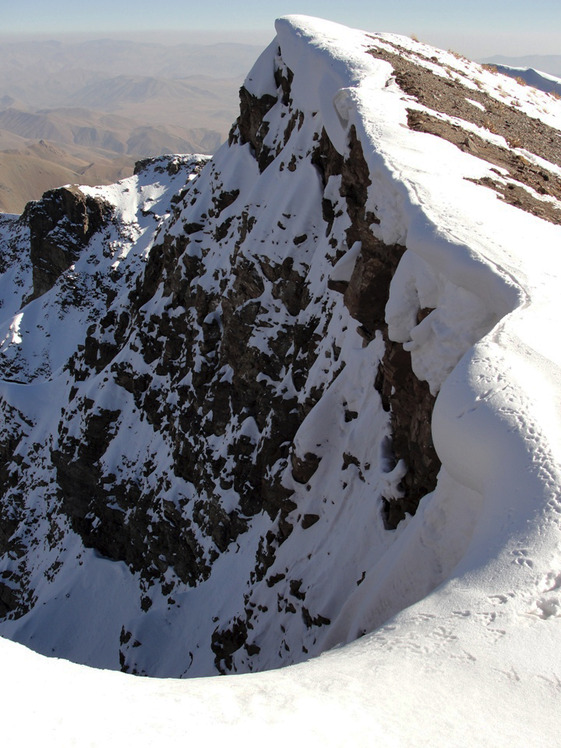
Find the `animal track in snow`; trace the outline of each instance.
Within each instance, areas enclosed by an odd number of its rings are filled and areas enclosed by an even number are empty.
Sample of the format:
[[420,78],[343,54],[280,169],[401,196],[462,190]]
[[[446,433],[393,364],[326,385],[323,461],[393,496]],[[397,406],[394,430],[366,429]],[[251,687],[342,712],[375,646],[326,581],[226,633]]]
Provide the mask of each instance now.
[[511,667],[509,671],[505,670],[493,668],[495,671],[500,673],[506,676],[510,681],[515,682],[520,682],[521,679],[514,667]]
[[460,611],[452,611],[453,615],[465,618],[467,618],[471,616],[471,611],[469,610],[464,610]]
[[552,592],[556,590],[561,590],[561,572],[558,573],[554,572],[550,572],[545,576],[543,583],[543,592]]
[[488,598],[491,603],[497,605],[502,605],[507,603],[511,599],[515,597],[515,593],[509,592],[510,593],[493,595]]
[[529,612],[533,615],[545,620],[553,617],[557,618],[561,618],[561,598],[557,596],[546,597],[544,596],[537,600],[534,607]]
[[[542,594],[536,601],[529,613],[542,619],[557,618],[561,617],[561,572],[549,572],[543,579],[539,587]],[[556,592],[560,594],[550,594]]]
[[524,566],[530,568],[534,568],[534,561],[529,557],[530,551],[526,549],[521,549],[513,551],[513,555],[517,558],[515,558],[515,563],[519,564],[520,566]]

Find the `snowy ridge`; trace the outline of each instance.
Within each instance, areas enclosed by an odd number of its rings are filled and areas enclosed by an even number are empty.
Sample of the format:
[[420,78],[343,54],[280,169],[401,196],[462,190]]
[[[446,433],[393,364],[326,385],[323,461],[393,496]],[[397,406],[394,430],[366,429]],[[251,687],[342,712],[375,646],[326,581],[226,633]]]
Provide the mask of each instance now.
[[[1,634],[78,660],[115,668],[117,650],[126,664],[154,674],[201,675],[217,667],[240,672],[302,662],[278,671],[186,681],[136,679],[45,659],[3,639],[3,700],[16,714],[22,697],[51,742],[105,743],[111,734],[146,745],[196,734],[241,744],[246,737],[335,745],[526,745],[555,740],[560,689],[561,583],[561,400],[560,350],[552,334],[560,317],[559,198],[513,178],[494,148],[505,148],[543,169],[550,184],[560,169],[546,150],[534,154],[473,121],[462,129],[480,138],[468,153],[428,128],[459,126],[462,116],[434,110],[398,85],[395,51],[423,72],[471,89],[473,111],[506,104],[560,132],[561,104],[554,98],[503,80],[463,59],[390,34],[370,35],[299,15],[277,21],[277,37],[245,80],[247,93],[268,103],[262,142],[243,142],[242,119],[227,146],[206,166],[196,158],[159,175],[143,171],[131,182],[89,192],[113,205],[116,219],[47,293],[19,308],[13,278],[27,298],[32,290],[32,268],[13,260],[27,240],[22,225],[8,233],[2,315],[3,409],[16,409],[29,443],[49,443],[56,453],[89,433],[66,390],[96,402],[98,417],[128,403],[108,427],[114,437],[100,459],[101,476],[142,465],[147,455],[155,455],[139,499],[158,489],[168,512],[174,501],[191,523],[210,574],[188,585],[171,562],[161,573],[173,590],[174,604],[133,565],[99,556],[64,519],[44,510],[45,483],[57,481],[57,468],[46,468],[24,501],[40,520],[24,564],[33,595],[42,603],[20,618],[4,619]],[[233,329],[235,298],[254,322],[246,348],[270,367],[255,376],[270,395],[303,408],[288,453],[275,452],[267,469],[291,495],[278,511],[241,512],[245,527],[224,549],[210,541],[189,503],[198,495],[186,477],[164,482],[174,464],[172,440],[142,417],[137,390],[116,391],[110,371],[127,384],[125,363],[140,376],[148,373],[141,320],[150,329],[168,308],[169,328],[180,324],[182,310],[168,303],[181,279],[165,268],[155,282],[155,247],[168,252],[189,233],[178,257],[187,269],[200,261],[192,288],[213,302],[203,315],[188,310],[194,365],[174,373],[156,370],[171,408],[211,365],[206,352],[210,328]],[[348,247],[352,222],[341,189],[346,176],[333,170],[322,187],[310,156],[323,131],[348,164],[358,141],[367,167],[366,213],[374,239],[403,252],[392,278],[385,313],[389,338],[411,353],[412,369],[436,396],[431,433],[442,465],[435,488],[393,531],[383,527],[381,498],[398,501],[406,466],[386,454],[392,424],[373,385],[385,350],[381,333],[366,337],[333,285],[353,283],[364,257],[359,241]],[[257,460],[275,426],[272,418],[233,412],[219,434],[209,429],[220,417],[218,404],[198,403],[201,427],[210,433],[206,456],[235,472],[234,447],[243,443]],[[108,368],[98,347],[96,365],[82,375],[88,353],[76,348],[103,311],[126,312],[131,293],[138,293],[138,314]],[[118,288],[96,306],[63,301],[87,277],[89,285],[108,245]],[[273,366],[279,329],[291,325],[318,339],[307,355],[306,381],[298,387],[298,356],[283,348],[284,369]],[[36,342],[50,318],[72,315],[73,334],[47,348]],[[219,383],[235,386],[239,373],[227,351],[204,385],[217,394]],[[230,517],[245,498],[238,485],[207,495]],[[57,436],[40,414],[46,397],[62,412]],[[109,716],[83,735],[80,721],[92,710]],[[506,201],[501,188],[528,197],[529,211]],[[249,614],[242,646],[220,634],[241,635],[244,605]],[[62,723],[51,716],[65,700],[74,705]],[[90,641],[100,619],[87,613],[98,608],[108,629]],[[256,581],[255,555],[266,557],[264,576]],[[18,567],[11,548],[4,568],[10,574]],[[231,264],[242,247],[247,270]],[[265,532],[278,533],[263,555]],[[280,90],[292,74],[288,104]],[[40,538],[48,531],[60,537],[49,545]],[[54,683],[44,695],[41,677]]]
[[497,64],[493,66],[500,72],[525,83],[544,92],[561,95],[561,79],[557,77],[531,67],[518,67]]

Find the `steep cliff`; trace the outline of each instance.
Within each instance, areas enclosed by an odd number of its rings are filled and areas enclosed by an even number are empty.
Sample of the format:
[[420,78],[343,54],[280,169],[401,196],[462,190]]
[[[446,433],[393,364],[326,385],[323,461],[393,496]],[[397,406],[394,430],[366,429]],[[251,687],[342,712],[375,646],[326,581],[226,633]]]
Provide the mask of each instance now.
[[279,22],[277,38],[257,62],[240,93],[240,116],[216,157],[166,157],[138,164],[135,176],[109,188],[63,188],[28,206],[20,219],[2,219],[1,430],[0,439],[0,633],[40,651],[95,665],[150,675],[189,676],[268,669],[301,661],[374,628],[448,579],[470,545],[484,492],[477,480],[465,479],[460,459],[446,443],[449,429],[440,427],[436,454],[431,427],[435,398],[465,354],[526,298],[496,227],[530,225],[533,237],[559,237],[559,131],[546,115],[538,125],[531,113],[531,95],[466,61],[398,37],[315,27],[302,19]]

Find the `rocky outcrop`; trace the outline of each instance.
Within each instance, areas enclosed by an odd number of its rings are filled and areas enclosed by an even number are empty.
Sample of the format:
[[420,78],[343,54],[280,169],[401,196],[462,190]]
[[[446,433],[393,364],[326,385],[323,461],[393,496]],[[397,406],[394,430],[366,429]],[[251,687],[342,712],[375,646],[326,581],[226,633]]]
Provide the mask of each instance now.
[[385,524],[390,529],[395,529],[406,514],[415,515],[420,500],[435,488],[441,464],[434,448],[431,429],[432,414],[435,398],[431,393],[427,383],[417,378],[412,370],[410,355],[401,344],[390,341],[385,337],[386,351],[381,363],[375,385],[381,396],[384,409],[391,414],[392,436],[386,444],[386,457],[389,471],[402,459],[407,469],[400,483],[402,497],[383,497]]
[[91,238],[93,234],[101,229],[111,217],[112,210],[109,204],[83,193],[78,187],[70,186],[47,192],[40,201],[31,202],[27,205],[23,215],[24,221],[29,225],[30,235],[30,257],[33,269],[33,293],[31,298],[36,298],[52,288],[58,278],[75,262],[84,246]]
[[246,88],[242,86],[239,93],[240,99],[240,114],[235,126],[231,131],[229,137],[229,144],[238,143],[242,144],[249,143],[259,164],[259,168],[262,172],[272,160],[270,149],[263,144],[269,129],[269,124],[263,119],[266,114],[277,101],[276,97],[266,94],[259,98],[250,93]]
[[[384,409],[390,413],[392,429],[391,445],[387,445],[388,471],[402,459],[407,469],[400,486],[401,497],[383,497],[385,522],[388,529],[395,529],[406,513],[414,514],[421,498],[434,489],[440,464],[433,445],[431,431],[431,419],[435,399],[426,382],[420,381],[412,371],[411,358],[400,343],[389,340],[385,315],[391,281],[405,248],[399,245],[388,246],[375,237],[371,229],[378,221],[375,215],[366,210],[367,191],[370,181],[360,142],[351,127],[348,158],[343,160],[339,158],[324,132],[320,141],[321,145],[314,159],[321,167],[325,179],[326,175],[341,174],[340,195],[345,198],[351,222],[346,234],[349,247],[360,241],[360,249],[350,280],[346,282],[330,282],[331,288],[344,294],[344,301],[351,314],[359,323],[365,346],[378,335],[382,335],[385,345],[385,352],[374,384],[381,396]],[[331,215],[334,209],[324,207],[324,214]]]
[[[5,537],[0,535],[4,567],[22,572],[3,581],[0,612],[9,621],[30,608],[35,595],[21,559],[34,556],[42,542],[18,506],[31,507],[49,530],[49,553],[40,570],[54,585],[63,564],[112,562],[126,578],[130,595],[115,627],[114,667],[145,674],[203,674],[275,667],[319,652],[344,600],[375,565],[371,544],[383,547],[389,534],[434,486],[439,466],[429,431],[434,396],[413,374],[409,354],[388,338],[385,310],[391,282],[405,248],[376,238],[379,217],[369,208],[370,175],[357,131],[351,126],[346,153],[338,153],[317,113],[304,114],[292,102],[292,73],[277,54],[275,65],[276,94],[257,96],[242,87],[239,115],[228,144],[214,160],[173,158],[139,163],[131,182],[118,188],[127,211],[73,188],[61,188],[28,207],[21,220],[29,226],[32,284],[27,297],[50,319],[64,318],[78,341],[44,385],[53,398],[52,423],[5,436],[0,478],[6,486]],[[173,618],[187,638],[181,661],[161,633]],[[331,271],[350,249],[357,253],[354,267],[346,280],[330,280]],[[74,273],[83,292],[79,299],[52,292]],[[29,469],[21,469],[12,453],[19,437],[29,458]],[[70,593],[69,609],[77,621],[83,614]],[[80,543],[80,555],[67,559],[66,549]],[[351,542],[346,535],[358,516],[362,518]],[[174,179],[175,191],[167,195],[165,185]],[[139,206],[129,225],[123,217]]]

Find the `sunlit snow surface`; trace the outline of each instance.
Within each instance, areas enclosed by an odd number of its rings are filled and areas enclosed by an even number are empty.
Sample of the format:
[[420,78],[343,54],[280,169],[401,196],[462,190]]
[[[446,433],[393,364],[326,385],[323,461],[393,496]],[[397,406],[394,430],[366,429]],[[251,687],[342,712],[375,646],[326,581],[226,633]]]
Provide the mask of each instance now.
[[[201,739],[210,742],[316,745],[486,745],[525,746],[557,743],[561,695],[561,379],[557,330],[561,314],[561,229],[498,201],[495,194],[464,179],[487,176],[489,165],[434,137],[410,131],[406,125],[406,100],[391,78],[391,66],[366,54],[367,48],[396,39],[389,34],[373,37],[326,22],[293,15],[277,22],[277,38],[247,78],[246,87],[255,94],[276,93],[270,62],[280,44],[284,61],[294,73],[293,103],[305,113],[318,111],[334,145],[344,153],[348,129],[354,124],[371,172],[370,205],[380,219],[379,236],[388,243],[400,242],[408,248],[393,279],[387,313],[390,335],[411,350],[415,372],[439,392],[433,419],[434,441],[443,465],[436,491],[423,500],[417,514],[404,525],[373,573],[350,594],[344,610],[328,631],[331,645],[351,640],[413,600],[418,600],[369,634],[306,663],[267,673],[187,681],[140,679],[44,658],[8,641],[1,640],[3,737],[6,744],[26,736],[50,745],[182,745]],[[468,78],[477,75],[485,88],[498,97],[516,93],[524,110],[560,128],[561,103],[508,80],[498,92],[493,76],[470,63],[401,38],[398,42],[446,62]],[[3,347],[23,334],[24,319],[13,317],[0,333]],[[43,365],[53,371],[73,341],[60,341]],[[436,309],[417,326],[415,312],[426,305]],[[39,364],[31,360],[22,377]],[[357,352],[357,371],[366,363]],[[134,226],[135,238],[142,235],[142,226]]]
[[513,67],[513,66],[497,64],[493,66],[500,72],[514,78],[542,91],[551,92],[561,96],[561,79],[533,68]]

